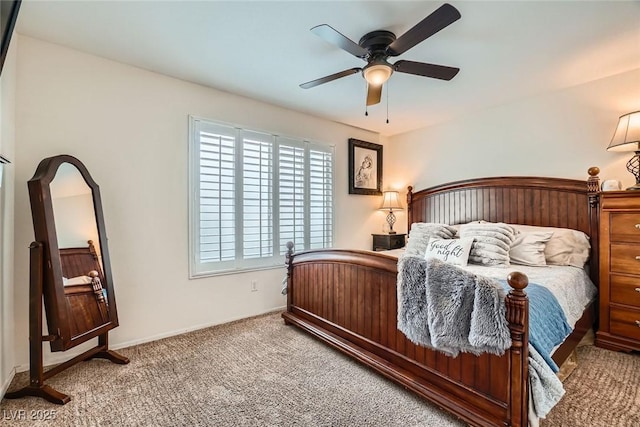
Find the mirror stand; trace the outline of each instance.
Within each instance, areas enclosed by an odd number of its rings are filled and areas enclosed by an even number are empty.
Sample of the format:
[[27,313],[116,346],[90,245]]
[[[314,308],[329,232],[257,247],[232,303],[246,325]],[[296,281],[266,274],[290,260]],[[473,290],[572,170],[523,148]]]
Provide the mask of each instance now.
[[8,399],[14,399],[29,396],[41,397],[52,403],[63,405],[71,400],[68,395],[61,393],[44,383],[47,379],[79,362],[94,358],[102,358],[118,364],[129,364],[129,359],[113,351],[108,349],[108,331],[98,336],[98,345],[71,359],[44,372],[43,359],[43,343],[55,340],[59,335],[43,335],[43,315],[42,311],[44,266],[44,245],[40,242],[32,242],[30,246],[30,288],[29,311],[30,324],[29,329],[30,381],[29,385],[13,392],[7,392],[4,397]]

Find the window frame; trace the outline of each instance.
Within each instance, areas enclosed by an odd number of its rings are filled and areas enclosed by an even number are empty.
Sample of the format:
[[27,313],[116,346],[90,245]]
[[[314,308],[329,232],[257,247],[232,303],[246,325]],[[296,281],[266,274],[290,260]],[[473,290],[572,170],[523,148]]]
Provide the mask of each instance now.
[[[280,205],[280,182],[279,177],[280,145],[304,147],[304,224],[305,246],[312,244],[308,238],[311,229],[310,214],[310,195],[309,190],[311,178],[310,152],[315,148],[320,152],[329,153],[331,157],[331,182],[328,187],[331,193],[330,200],[331,208],[329,218],[331,225],[329,236],[332,247],[335,241],[335,186],[336,168],[335,145],[313,141],[307,138],[293,137],[274,132],[266,131],[197,116],[189,114],[188,153],[188,183],[189,279],[281,268],[285,259],[281,253],[280,242],[281,238]],[[271,179],[272,183],[271,216],[270,220],[274,239],[273,243],[274,255],[267,257],[259,257],[251,259],[240,258],[236,243],[236,255],[233,261],[215,261],[204,263],[200,261],[200,157],[201,153],[198,122],[235,129],[235,170],[243,168],[243,132],[264,134],[272,137],[272,164]],[[236,212],[235,239],[243,239],[244,231],[242,205]],[[242,198],[243,183],[241,179],[234,182],[236,205],[238,200]],[[298,250],[308,249],[299,246],[295,241]],[[206,268],[207,264],[214,268]],[[239,235],[237,230],[243,230]],[[214,266],[220,264],[219,269]]]

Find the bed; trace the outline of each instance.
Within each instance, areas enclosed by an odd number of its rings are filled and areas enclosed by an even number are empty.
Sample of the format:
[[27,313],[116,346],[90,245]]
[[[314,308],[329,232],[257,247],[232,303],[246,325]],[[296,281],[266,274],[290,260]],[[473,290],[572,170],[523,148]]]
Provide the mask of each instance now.
[[[506,317],[513,345],[502,355],[464,353],[454,358],[413,343],[397,328],[397,257],[367,251],[340,249],[311,250],[295,253],[290,242],[287,257],[287,308],[283,315],[285,323],[298,327],[474,426],[526,426],[528,422],[528,300],[526,295],[527,277],[519,273],[509,274],[508,281],[511,289],[506,298]],[[582,231],[590,238],[591,248],[588,269],[592,281],[597,285],[598,269],[598,168],[590,168],[588,180],[536,177],[495,177],[474,179],[445,184],[416,192],[409,186],[407,197],[408,225],[418,222],[460,224],[481,220],[538,226],[562,227]],[[581,315],[571,334],[553,354],[553,360],[561,366],[594,323],[596,304],[591,304]]]
[[90,239],[85,247],[65,248],[59,249],[61,261],[66,304],[71,320],[70,328],[71,336],[76,336],[95,329],[107,322],[109,317],[107,300],[105,296],[105,291],[102,287],[103,277],[100,259],[91,240]]

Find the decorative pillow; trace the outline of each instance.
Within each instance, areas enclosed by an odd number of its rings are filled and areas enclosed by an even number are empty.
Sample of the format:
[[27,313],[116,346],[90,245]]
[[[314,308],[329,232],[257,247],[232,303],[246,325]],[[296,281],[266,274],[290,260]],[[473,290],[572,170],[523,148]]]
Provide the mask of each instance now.
[[510,262],[516,264],[534,266],[546,266],[545,251],[546,243],[553,237],[553,232],[522,232],[517,234],[514,241],[511,246],[509,253]]
[[580,231],[566,228],[532,226],[513,224],[514,229],[521,232],[552,232],[553,234],[550,240],[546,243],[544,251],[546,263],[548,265],[558,265],[573,266],[583,268],[589,258],[591,248],[588,235]]
[[456,230],[456,235],[453,237],[455,238],[459,238],[460,236],[460,228],[464,225],[469,224],[473,224],[486,223],[486,221],[470,221],[470,222],[462,224],[453,224],[449,226],[453,228]]
[[451,239],[455,234],[455,229],[445,224],[435,223],[414,223],[411,227],[407,244],[406,246],[405,255],[411,255],[423,257],[426,253],[427,243],[431,237],[445,239]]
[[475,238],[470,253],[469,262],[478,264],[487,265],[509,266],[509,252],[511,244],[515,238],[515,230],[510,225],[502,223],[471,223],[460,226],[460,238],[471,237]]
[[472,244],[473,244],[474,238],[448,239],[444,239],[432,238],[428,241],[425,259],[435,258],[453,265],[466,266]]

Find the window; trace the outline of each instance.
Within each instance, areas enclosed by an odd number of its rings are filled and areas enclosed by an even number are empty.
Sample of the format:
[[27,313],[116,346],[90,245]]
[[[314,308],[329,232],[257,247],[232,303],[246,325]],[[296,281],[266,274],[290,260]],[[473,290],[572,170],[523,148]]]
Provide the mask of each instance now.
[[283,265],[287,241],[293,241],[297,250],[331,247],[333,243],[333,164],[334,154],[332,146],[245,129],[197,118],[190,117],[190,277]]

